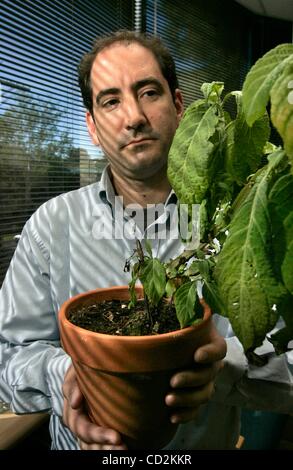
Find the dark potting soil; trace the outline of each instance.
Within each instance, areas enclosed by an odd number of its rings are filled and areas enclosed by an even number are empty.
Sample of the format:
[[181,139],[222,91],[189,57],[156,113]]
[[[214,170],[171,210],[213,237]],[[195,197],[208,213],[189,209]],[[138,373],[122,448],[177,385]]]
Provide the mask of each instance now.
[[144,309],[144,301],[138,301],[134,308],[128,309],[128,303],[124,301],[114,300],[110,301],[105,301],[94,304],[88,306],[78,307],[72,310],[69,315],[69,321],[82,328],[92,331],[112,335],[135,336],[152,335],[164,333],[180,329],[179,323],[177,319],[174,306],[166,303],[161,304],[158,309],[152,309],[152,321],[149,321],[148,317]]

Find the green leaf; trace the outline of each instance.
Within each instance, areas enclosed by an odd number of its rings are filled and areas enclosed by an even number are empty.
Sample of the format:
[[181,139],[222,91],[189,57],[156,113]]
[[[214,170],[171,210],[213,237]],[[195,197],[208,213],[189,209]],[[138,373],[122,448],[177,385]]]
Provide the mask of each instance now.
[[186,272],[186,275],[190,276],[191,275],[196,275],[199,273],[204,279],[208,279],[210,274],[210,265],[209,260],[205,259],[198,259],[194,261],[193,261],[189,267]]
[[168,177],[172,187],[177,195],[181,203],[191,204],[196,203],[200,204],[203,200],[209,186],[209,182],[212,176],[210,167],[211,157],[214,147],[213,143],[210,140],[214,134],[219,120],[217,113],[217,108],[214,104],[206,110],[206,106],[201,102],[199,104],[195,101],[188,109],[177,130],[169,153],[168,164]]
[[166,290],[165,288],[167,298],[172,298],[177,288],[176,284],[176,280],[174,279],[169,279],[166,284]]
[[144,261],[144,263],[141,269],[139,277],[143,285],[145,293],[148,299],[152,305],[157,306],[163,296],[165,292],[166,282],[166,277],[164,265],[156,258],[152,258]]
[[221,297],[218,287],[217,283],[213,281],[209,281],[205,279],[204,281],[203,290],[203,296],[205,300],[208,304],[214,313],[217,313],[223,316],[225,316],[225,305],[222,300]]
[[227,169],[239,186],[245,183],[249,175],[255,172],[260,165],[264,147],[270,135],[270,130],[269,119],[267,113],[255,121],[251,127],[246,122],[242,107],[242,97],[240,93],[235,94],[238,110],[236,119],[229,124],[227,131],[227,144],[226,159]]
[[270,142],[266,142],[266,143],[263,149],[263,153],[264,155],[273,153],[274,152],[277,150],[277,146]]
[[175,294],[174,299],[177,317],[181,328],[191,325],[194,319],[195,313],[194,311],[196,298],[196,284],[193,282],[187,282],[178,288]]
[[153,257],[152,252],[152,248],[151,244],[148,239],[145,239],[144,242],[145,242],[145,246],[146,250],[150,257],[151,258]]
[[229,228],[229,234],[221,252],[218,257],[215,272],[215,278],[218,284],[221,297],[225,303],[227,315],[236,334],[244,346],[245,351],[253,349],[261,344],[267,332],[273,328],[280,313],[275,308],[287,292],[275,276],[272,257],[271,223],[268,208],[268,193],[270,182],[274,176],[276,168],[281,164],[284,158],[284,153],[279,151],[266,167],[256,175],[253,186],[234,215]]
[[292,210],[284,222],[284,226],[286,238],[286,251],[283,263],[281,268],[282,272],[283,280],[284,284],[291,294],[293,294],[293,211]]
[[250,126],[259,118],[264,114],[269,98],[270,91],[275,82],[281,74],[293,53],[293,44],[283,44],[276,47],[267,53],[253,65],[246,77],[243,87],[243,103],[244,111],[248,125]]
[[272,231],[274,235],[273,242],[273,250],[275,266],[275,271],[278,275],[279,279],[283,281],[287,289],[293,294],[293,177],[288,166],[279,177],[273,186],[269,194],[269,207],[272,226]]
[[205,199],[201,202],[200,207],[200,231],[200,238],[201,240],[205,238],[205,234],[207,231],[209,227],[209,222],[208,218],[207,209],[206,204],[207,206],[207,200]]
[[289,93],[293,86],[293,54],[290,60],[279,77],[276,81],[270,93],[271,97],[271,119],[273,124],[276,128],[284,141],[284,147],[287,154],[290,159],[292,167],[293,169],[293,92]]
[[211,104],[219,102],[220,98],[221,95],[224,89],[224,83],[222,82],[214,82],[216,81],[209,83],[203,83],[201,87],[201,90],[206,100]]

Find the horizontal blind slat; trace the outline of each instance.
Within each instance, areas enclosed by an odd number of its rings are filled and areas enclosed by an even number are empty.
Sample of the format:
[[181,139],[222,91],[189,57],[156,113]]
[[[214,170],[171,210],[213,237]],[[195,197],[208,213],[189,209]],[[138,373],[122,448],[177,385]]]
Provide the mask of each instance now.
[[1,80],[2,97],[0,115],[0,283],[2,280],[16,245],[13,236],[20,233],[25,222],[40,205],[52,197],[97,180],[102,170],[101,160],[96,164],[91,158],[97,158],[102,154],[90,142],[84,119],[84,110],[79,90],[77,76],[77,67],[82,54],[88,51],[95,37],[99,34],[120,28],[132,28],[134,0],[123,1],[119,0],[65,0],[2,0],[1,9],[3,46],[1,52]]

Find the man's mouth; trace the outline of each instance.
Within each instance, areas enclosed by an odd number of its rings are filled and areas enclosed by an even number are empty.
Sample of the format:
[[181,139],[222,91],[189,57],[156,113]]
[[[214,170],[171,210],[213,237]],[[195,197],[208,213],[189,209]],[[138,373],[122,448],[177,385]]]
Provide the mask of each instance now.
[[137,146],[149,143],[158,139],[154,136],[146,136],[144,137],[134,138],[128,141],[124,142],[120,146],[121,149],[126,147]]
[[136,139],[132,140],[127,144],[125,145],[128,146],[133,145],[137,145],[149,142],[155,140],[152,138],[142,138],[140,139]]

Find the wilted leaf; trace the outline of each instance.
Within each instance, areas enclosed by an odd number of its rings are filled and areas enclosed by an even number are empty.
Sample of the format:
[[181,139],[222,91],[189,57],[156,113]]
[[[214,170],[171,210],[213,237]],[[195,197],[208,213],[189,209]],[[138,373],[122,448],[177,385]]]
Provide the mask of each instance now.
[[137,297],[135,288],[136,282],[138,279],[138,275],[139,263],[135,263],[132,268],[131,275],[131,280],[129,283],[130,301],[128,305],[128,308],[131,308],[135,306],[137,301]]

